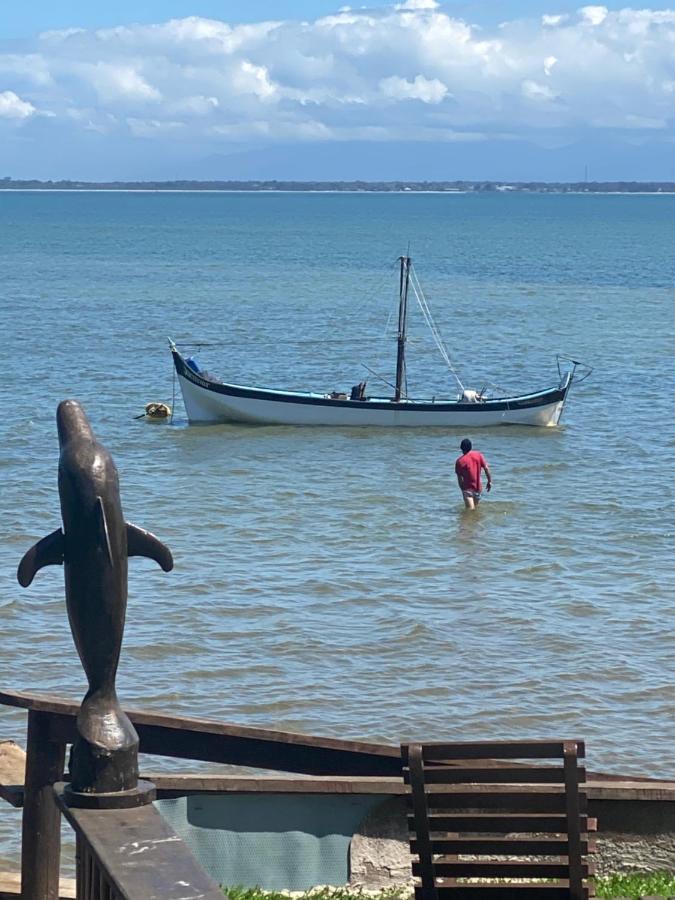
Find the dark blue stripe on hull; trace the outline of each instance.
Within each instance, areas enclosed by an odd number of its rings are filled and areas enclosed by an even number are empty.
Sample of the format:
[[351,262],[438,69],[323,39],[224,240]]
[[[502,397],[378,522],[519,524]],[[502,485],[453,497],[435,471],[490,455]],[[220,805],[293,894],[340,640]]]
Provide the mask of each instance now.
[[[386,410],[391,410],[394,402],[385,400],[379,401],[370,400],[366,401],[336,400],[327,398],[279,393],[263,389],[243,387],[220,383],[198,376],[186,363],[182,356],[176,351],[172,351],[174,362],[177,373],[200,388],[220,395],[283,403],[305,404],[317,406],[362,408]],[[533,394],[475,403],[462,403],[458,401],[420,402],[404,402],[396,405],[399,410],[422,411],[451,411],[471,413],[494,411],[529,409],[564,401],[567,389],[554,388]]]

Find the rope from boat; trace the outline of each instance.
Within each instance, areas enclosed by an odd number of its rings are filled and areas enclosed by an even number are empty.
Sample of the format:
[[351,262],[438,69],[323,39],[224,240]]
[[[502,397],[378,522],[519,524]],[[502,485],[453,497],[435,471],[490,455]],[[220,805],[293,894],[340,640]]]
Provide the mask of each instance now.
[[172,364],[173,379],[172,380],[172,401],[170,417],[170,424],[173,424],[173,419],[175,407],[176,385],[176,370],[175,365]]
[[462,392],[464,391],[464,386],[450,358],[438,328],[432,316],[430,308],[413,267],[411,266],[412,277],[410,282],[413,288],[414,293],[427,325],[431,332],[437,347]]

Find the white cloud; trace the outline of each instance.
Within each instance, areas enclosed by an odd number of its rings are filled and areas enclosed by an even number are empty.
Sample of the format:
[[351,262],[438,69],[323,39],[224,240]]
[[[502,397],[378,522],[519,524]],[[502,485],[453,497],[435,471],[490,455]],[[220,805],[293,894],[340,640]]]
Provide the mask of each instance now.
[[555,94],[548,86],[540,84],[527,78],[522,84],[521,88],[524,96],[530,99],[537,100],[550,100],[555,98]]
[[271,99],[277,92],[277,87],[270,79],[266,66],[256,65],[247,60],[243,60],[238,70],[232,77],[232,85],[240,93],[250,93],[261,99]]
[[44,43],[60,42],[71,36],[81,34],[86,34],[86,29],[80,28],[67,28],[69,29],[53,30],[46,31],[39,34],[39,40]]
[[544,71],[546,75],[550,75],[553,68],[558,61],[556,57],[551,55],[545,58],[544,63]]
[[219,102],[216,97],[199,95],[190,97],[183,98],[172,104],[171,109],[172,113],[180,115],[183,114],[197,116],[206,116],[214,112],[219,107]]
[[584,21],[594,26],[600,25],[604,22],[608,15],[608,9],[603,6],[587,6],[580,9],[579,12],[580,18]]
[[52,81],[47,61],[39,54],[29,53],[24,55],[16,54],[0,54],[0,76],[7,75],[24,80],[27,83],[35,85],[47,85]]
[[408,99],[416,99],[429,104],[436,104],[441,102],[448,92],[447,87],[437,79],[427,79],[418,74],[413,80],[409,81],[404,78],[393,76],[380,80],[380,88],[383,94],[393,100]]
[[637,127],[641,129],[655,129],[660,130],[666,127],[667,122],[663,119],[658,119],[632,114],[628,114],[626,117],[626,127],[632,128]]
[[172,121],[152,119],[146,120],[140,119],[133,117],[129,117],[126,121],[132,135],[137,137],[154,138],[168,134],[186,128],[185,123],[178,121]]
[[85,75],[93,85],[102,101],[158,101],[162,98],[160,92],[146,81],[133,64],[114,64],[103,62],[99,62],[94,65],[85,65],[84,70]]
[[405,0],[405,2],[396,5],[395,9],[404,10],[415,10],[436,9],[441,4],[436,0]]
[[541,20],[543,26],[548,27],[555,27],[561,24],[567,20],[569,16],[565,14],[544,14]]
[[616,128],[624,132],[659,132],[667,141],[675,137],[675,9],[624,9],[612,11],[601,5],[582,6],[574,16],[551,13],[540,17],[501,23],[497,29],[479,28],[451,14],[435,0],[394,1],[383,9],[347,7],[312,21],[273,21],[239,25],[195,16],[148,25],[129,25],[93,31],[74,29],[41,34],[22,52],[0,53],[0,115],[28,132],[39,123],[41,136],[57,124],[72,133],[89,129],[120,138],[203,142],[205,152],[218,150],[230,141],[249,141],[256,146],[276,141],[365,140],[475,141],[487,136],[527,134],[530,140],[550,143],[555,128],[557,141],[573,140],[580,130]]
[[29,102],[23,100],[12,91],[4,91],[0,93],[0,118],[13,119],[26,119],[36,113],[36,108]]

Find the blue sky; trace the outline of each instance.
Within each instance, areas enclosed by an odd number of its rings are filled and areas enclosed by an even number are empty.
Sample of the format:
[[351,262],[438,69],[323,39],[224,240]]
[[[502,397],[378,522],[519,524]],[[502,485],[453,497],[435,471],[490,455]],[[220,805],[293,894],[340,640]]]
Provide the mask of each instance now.
[[112,5],[71,2],[0,3],[0,177],[111,179],[217,178],[582,180],[585,171],[594,180],[675,180],[675,10],[658,6],[527,0],[440,3],[436,0],[375,0],[368,7],[327,0],[259,0],[250,3],[209,0],[167,0],[135,4],[122,0]]

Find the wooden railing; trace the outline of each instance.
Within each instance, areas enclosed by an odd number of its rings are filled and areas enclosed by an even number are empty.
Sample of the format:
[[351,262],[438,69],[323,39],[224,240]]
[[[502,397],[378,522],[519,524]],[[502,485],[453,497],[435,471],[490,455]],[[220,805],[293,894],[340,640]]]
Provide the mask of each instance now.
[[151,897],[172,900],[224,900],[222,892],[214,881],[203,872],[188,849],[151,804],[132,809],[87,809],[70,807],[64,796],[64,788],[61,784],[55,791],[58,804],[76,833],[77,876],[76,893],[78,900],[147,900]]
[[[166,757],[244,766],[290,773],[330,776],[372,776],[400,778],[400,755],[398,746],[313,736],[132,709],[126,711],[138,734],[140,752]],[[0,704],[28,710],[26,774],[23,796],[22,863],[23,900],[58,900],[61,811],[53,787],[63,779],[66,746],[76,738],[76,719],[80,704],[71,700],[36,693],[0,692]],[[102,848],[83,833],[95,818],[90,810],[70,810],[66,815],[78,834],[78,844],[83,854],[79,868]],[[85,882],[80,875],[78,897],[97,900],[99,895],[79,892],[93,889],[88,875]],[[154,808],[145,806],[144,828],[154,821]],[[120,897],[142,900],[147,895],[119,893]],[[111,811],[105,810],[105,821],[112,821]],[[102,893],[102,900],[119,895]],[[129,810],[120,819],[129,819]]]

